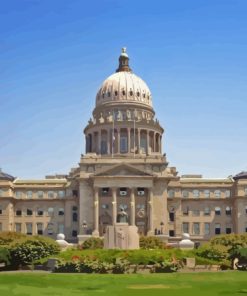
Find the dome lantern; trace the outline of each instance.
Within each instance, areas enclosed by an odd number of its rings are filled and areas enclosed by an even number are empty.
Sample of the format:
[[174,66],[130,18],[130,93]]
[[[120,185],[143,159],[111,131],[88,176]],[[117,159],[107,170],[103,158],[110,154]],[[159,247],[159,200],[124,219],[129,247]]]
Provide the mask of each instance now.
[[132,72],[132,71],[129,66],[129,59],[128,55],[126,51],[126,47],[123,47],[122,50],[121,54],[119,58],[119,66],[117,70],[115,71],[117,72],[121,72],[123,71],[128,72]]

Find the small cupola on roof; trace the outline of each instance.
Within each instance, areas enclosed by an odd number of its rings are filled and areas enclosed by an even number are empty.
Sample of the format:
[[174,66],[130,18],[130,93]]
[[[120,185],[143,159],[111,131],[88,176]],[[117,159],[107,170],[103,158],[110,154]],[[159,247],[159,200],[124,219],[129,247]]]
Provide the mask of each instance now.
[[117,70],[115,71],[118,72],[132,72],[132,71],[129,66],[129,59],[128,55],[126,51],[126,47],[123,47],[122,50],[121,54],[119,58],[119,66]]

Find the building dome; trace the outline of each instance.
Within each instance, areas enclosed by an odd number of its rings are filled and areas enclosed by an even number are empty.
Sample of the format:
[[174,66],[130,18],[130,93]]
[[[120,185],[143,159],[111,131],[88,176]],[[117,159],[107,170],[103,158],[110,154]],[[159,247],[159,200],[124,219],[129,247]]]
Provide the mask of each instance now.
[[103,83],[97,93],[96,98],[96,107],[103,105],[109,105],[122,103],[137,104],[145,105],[147,107],[152,108],[152,102],[151,93],[149,88],[145,82],[139,77],[133,73],[129,66],[129,60],[128,56],[126,52],[126,48],[123,48],[121,54],[119,58],[119,66],[115,73],[108,77]]
[[150,90],[145,82],[139,77],[131,72],[123,71],[115,73],[110,76],[104,81],[97,94],[96,99],[96,108],[100,105],[108,104],[112,102],[121,102],[125,101],[129,103],[140,103],[152,107],[152,101],[151,94]]

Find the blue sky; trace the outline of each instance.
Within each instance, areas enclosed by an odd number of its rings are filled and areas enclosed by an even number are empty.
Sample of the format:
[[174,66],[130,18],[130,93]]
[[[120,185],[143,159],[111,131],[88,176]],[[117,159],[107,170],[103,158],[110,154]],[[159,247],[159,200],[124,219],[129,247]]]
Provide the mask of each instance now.
[[167,155],[170,166],[176,166],[180,174],[193,173],[200,173],[207,177],[224,177],[247,169],[246,147],[247,141],[247,1],[243,0],[211,0],[115,1],[100,0],[96,1],[30,0],[0,1],[0,166],[4,171],[21,178],[40,178],[53,173],[66,173],[79,162],[80,154],[84,152],[84,140],[83,129],[91,115],[97,90],[104,79],[115,71],[121,47],[126,46],[130,59],[130,65],[134,72],[145,80],[151,89],[156,115],[165,129],[163,148]]

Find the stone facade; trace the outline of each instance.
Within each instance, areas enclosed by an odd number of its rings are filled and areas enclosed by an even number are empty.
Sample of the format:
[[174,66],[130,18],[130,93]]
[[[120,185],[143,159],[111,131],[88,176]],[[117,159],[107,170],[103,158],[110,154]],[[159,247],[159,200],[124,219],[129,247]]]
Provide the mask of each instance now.
[[155,117],[155,113],[152,104],[152,95],[146,83],[133,73],[129,67],[129,58],[124,48],[119,59],[119,66],[116,73],[112,75],[105,80],[97,93],[95,108],[89,121],[84,131],[86,139],[85,155],[81,156],[78,167],[74,169],[67,175],[48,176],[42,180],[20,180],[2,172],[0,174],[0,231],[15,231],[30,234],[38,234],[45,235],[55,238],[58,233],[64,233],[68,241],[76,241],[78,236],[103,236],[107,225],[115,225],[119,208],[123,208],[128,215],[130,225],[136,225],[140,234],[168,236],[170,241],[175,241],[181,238],[182,232],[188,232],[193,240],[200,241],[205,241],[216,234],[223,233],[242,233],[247,231],[247,173],[241,173],[237,176],[219,179],[206,179],[199,175],[179,176],[175,167],[169,167],[166,156],[162,151],[162,138],[164,130]]

